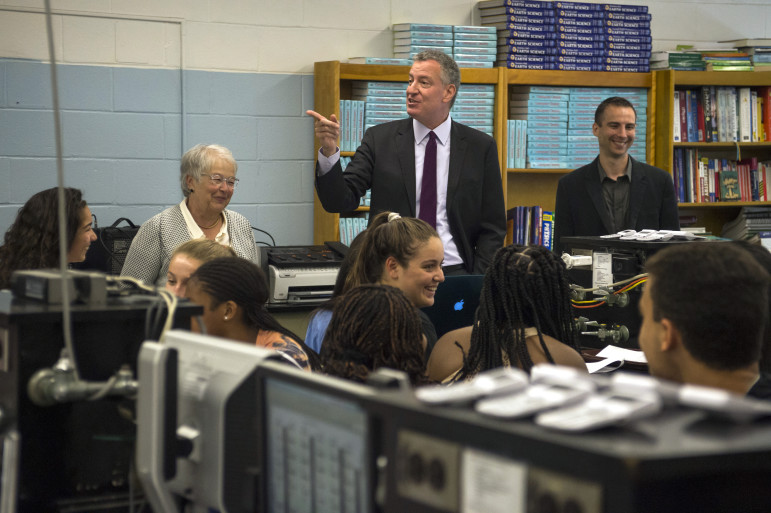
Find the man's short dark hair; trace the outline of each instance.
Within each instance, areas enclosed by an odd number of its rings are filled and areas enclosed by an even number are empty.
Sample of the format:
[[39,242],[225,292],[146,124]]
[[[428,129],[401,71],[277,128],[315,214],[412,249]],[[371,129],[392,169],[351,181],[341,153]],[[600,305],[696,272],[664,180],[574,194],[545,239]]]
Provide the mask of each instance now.
[[[771,275],[771,252],[766,247],[759,244],[753,244],[745,240],[733,242],[741,248],[749,252],[758,263]],[[760,365],[760,372],[771,373],[771,311],[769,311],[766,321],[766,327],[763,339],[763,346],[761,350]],[[771,310],[771,284],[769,290],[769,307]]]
[[425,50],[416,54],[413,58],[413,62],[420,62],[430,60],[436,61],[440,66],[440,74],[444,86],[451,84],[455,85],[456,92],[450,103],[450,109],[454,104],[455,100],[460,89],[460,70],[457,64],[453,58],[447,54],[439,50]]
[[602,125],[602,120],[604,113],[608,106],[631,108],[635,115],[635,122],[637,117],[636,110],[631,102],[625,98],[616,96],[617,97],[611,97],[603,100],[597,108],[595,114],[595,123],[600,126]]
[[680,332],[684,346],[693,358],[716,370],[736,370],[758,362],[768,309],[769,275],[748,252],[728,242],[692,242],[671,246],[658,252],[646,262],[646,268],[653,281],[648,284],[652,305],[653,318],[657,321],[668,318]]

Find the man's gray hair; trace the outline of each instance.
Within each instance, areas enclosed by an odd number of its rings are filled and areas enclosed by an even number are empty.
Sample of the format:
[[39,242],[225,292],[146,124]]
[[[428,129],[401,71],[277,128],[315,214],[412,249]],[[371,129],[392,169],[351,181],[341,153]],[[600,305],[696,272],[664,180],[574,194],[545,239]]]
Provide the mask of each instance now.
[[455,86],[456,92],[450,103],[450,109],[454,105],[457,94],[460,88],[460,70],[454,59],[444,52],[437,50],[425,50],[420,52],[413,57],[413,62],[419,62],[433,60],[437,62],[440,66],[440,74],[442,82],[444,86],[451,84]]

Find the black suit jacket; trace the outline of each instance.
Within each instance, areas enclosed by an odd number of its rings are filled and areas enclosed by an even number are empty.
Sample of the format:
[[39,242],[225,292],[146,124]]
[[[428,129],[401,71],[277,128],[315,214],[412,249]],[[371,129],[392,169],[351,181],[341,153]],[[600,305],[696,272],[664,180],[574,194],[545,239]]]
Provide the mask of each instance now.
[[[446,208],[450,230],[468,273],[483,274],[495,253],[503,244],[506,231],[506,215],[496,141],[486,134],[453,121],[451,128],[449,170]],[[317,167],[316,189],[322,206],[329,212],[349,212],[355,210],[366,190],[371,189],[370,221],[381,211],[393,211],[413,218],[416,213],[416,187],[413,119],[409,118],[375,126],[367,130],[359,147],[344,174],[339,162],[326,174],[319,176]]]
[[[603,199],[602,186],[599,176],[599,156],[591,163],[573,171],[559,180],[556,197],[554,237],[554,250],[561,252],[560,238],[564,236],[596,236],[609,234],[612,228],[609,216]],[[632,158],[632,166],[628,223],[625,229],[654,229],[679,230],[679,221],[677,201],[672,178],[666,171],[637,161]]]

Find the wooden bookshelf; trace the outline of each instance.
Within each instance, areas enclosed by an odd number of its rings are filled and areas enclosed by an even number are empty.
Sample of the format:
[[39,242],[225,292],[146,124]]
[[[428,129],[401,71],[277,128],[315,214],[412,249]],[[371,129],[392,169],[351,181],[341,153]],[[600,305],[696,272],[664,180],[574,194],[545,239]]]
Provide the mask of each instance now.
[[[661,70],[654,72],[655,108],[657,115],[653,142],[654,152],[653,164],[673,174],[673,157],[675,148],[689,148],[698,149],[700,153],[709,158],[728,158],[734,160],[753,157],[763,160],[771,159],[771,141],[759,142],[686,142],[674,143],[673,117],[680,107],[673,104],[675,90],[705,86],[760,87],[771,86],[771,72],[689,71]],[[771,206],[771,202],[716,202],[712,203],[680,203],[680,215],[689,215],[697,217],[699,225],[704,226],[715,235],[720,235],[723,224],[735,218],[743,206]]]

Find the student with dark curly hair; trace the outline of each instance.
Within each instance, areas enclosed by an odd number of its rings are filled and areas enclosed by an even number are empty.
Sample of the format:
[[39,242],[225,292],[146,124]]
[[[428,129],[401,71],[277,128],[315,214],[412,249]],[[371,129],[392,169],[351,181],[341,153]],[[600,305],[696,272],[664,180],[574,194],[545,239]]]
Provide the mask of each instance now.
[[425,375],[425,366],[421,342],[422,334],[420,319],[415,308],[398,288],[380,285],[363,285],[354,288],[339,298],[334,306],[332,316],[321,350],[321,360],[326,374],[361,382],[365,382],[370,372],[383,367],[405,371],[414,385],[427,382]]
[[577,349],[569,286],[563,263],[556,254],[541,246],[511,245],[498,250],[485,275],[475,325],[448,332],[439,340],[428,363],[429,378],[439,381],[451,379],[455,381],[468,379],[483,371],[506,366],[517,367],[529,372],[534,364],[548,362],[586,370],[585,364]]
[[260,268],[250,261],[239,257],[224,257],[214,259],[202,264],[188,280],[185,297],[205,308],[202,316],[203,328],[195,321],[192,329],[211,335],[248,343],[275,350],[291,358],[297,366],[305,370],[318,370],[318,357],[302,341],[297,335],[285,328],[267,311],[265,306],[268,299],[268,288],[266,279]]
[[[16,219],[5,234],[4,242],[0,249],[0,289],[9,287],[11,274],[16,270],[54,268],[60,265],[59,253],[58,206],[58,188],[52,188],[34,194],[19,210]],[[84,261],[91,243],[97,238],[92,228],[92,216],[80,190],[73,188],[65,188],[66,237],[68,250],[67,259],[68,263],[80,262]]]

